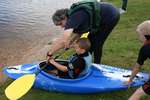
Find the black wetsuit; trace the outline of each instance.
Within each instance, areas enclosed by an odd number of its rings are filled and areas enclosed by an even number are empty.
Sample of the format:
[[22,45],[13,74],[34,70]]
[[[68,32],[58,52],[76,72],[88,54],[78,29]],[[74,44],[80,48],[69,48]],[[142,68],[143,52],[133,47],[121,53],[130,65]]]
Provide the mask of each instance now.
[[[94,62],[97,63],[101,63],[102,50],[103,46],[104,43],[108,36],[111,32],[118,22],[120,17],[119,11],[113,6],[110,4],[106,3],[102,3],[98,5],[101,5],[99,6],[101,11],[100,12],[101,19],[100,24],[98,31],[99,32],[93,33],[91,31],[88,37],[92,45],[91,46],[90,51],[91,53],[94,52]],[[77,34],[82,34],[84,30],[82,30],[86,28],[84,27],[90,27],[89,22],[90,24],[90,17],[88,13],[82,9],[78,11],[77,11],[74,13],[69,17],[65,26],[65,29],[73,28],[74,29],[73,32]]]

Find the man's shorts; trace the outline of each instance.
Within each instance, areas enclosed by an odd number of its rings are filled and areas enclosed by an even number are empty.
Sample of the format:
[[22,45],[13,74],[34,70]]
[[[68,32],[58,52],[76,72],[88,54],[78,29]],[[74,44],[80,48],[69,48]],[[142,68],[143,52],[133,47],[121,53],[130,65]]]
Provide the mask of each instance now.
[[150,95],[150,78],[142,87],[144,92],[149,95]]

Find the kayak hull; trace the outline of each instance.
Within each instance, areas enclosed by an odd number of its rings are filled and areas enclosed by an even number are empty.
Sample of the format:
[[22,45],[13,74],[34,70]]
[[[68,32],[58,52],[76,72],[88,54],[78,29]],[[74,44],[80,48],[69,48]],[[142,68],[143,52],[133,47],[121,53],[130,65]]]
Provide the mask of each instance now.
[[[65,79],[57,77],[45,72],[46,71],[41,71],[36,77],[36,79],[33,87],[36,88],[45,90],[49,91],[58,92],[68,93],[83,94],[95,93],[106,92],[121,90],[128,89],[128,86],[124,86],[123,82],[128,80],[130,75],[131,75],[131,70],[123,69],[122,68],[105,65],[96,64],[92,64],[92,65],[88,74],[82,77],[75,79]],[[15,66],[10,66],[14,69],[10,69],[10,67],[5,67],[3,70],[4,73],[8,76],[13,79],[16,79],[26,74],[32,74],[40,70],[39,63],[35,63],[37,64],[26,64]],[[146,81],[149,79],[149,75],[146,73],[138,73],[137,77],[134,79],[134,83],[130,85],[132,86],[130,87],[135,87],[143,85],[145,81]]]

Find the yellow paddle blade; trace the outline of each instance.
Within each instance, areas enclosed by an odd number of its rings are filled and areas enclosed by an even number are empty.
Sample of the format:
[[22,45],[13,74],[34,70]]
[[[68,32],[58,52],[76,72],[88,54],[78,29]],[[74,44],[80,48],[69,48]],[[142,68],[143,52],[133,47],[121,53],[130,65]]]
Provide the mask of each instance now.
[[83,33],[80,38],[88,38],[89,32],[85,33]]
[[24,95],[30,90],[34,83],[35,79],[35,74],[26,74],[28,75],[23,75],[23,76],[17,79],[13,82],[5,89],[5,93],[8,99],[9,98],[11,100],[16,100],[23,96]]

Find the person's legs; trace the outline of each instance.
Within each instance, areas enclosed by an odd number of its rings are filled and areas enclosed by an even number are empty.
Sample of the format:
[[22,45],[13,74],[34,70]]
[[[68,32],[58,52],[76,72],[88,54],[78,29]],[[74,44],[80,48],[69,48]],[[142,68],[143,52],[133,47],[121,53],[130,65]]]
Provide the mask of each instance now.
[[141,87],[137,89],[129,99],[130,100],[140,100],[141,97],[147,94],[144,93],[146,92],[144,92],[142,87]]
[[[97,64],[101,63],[102,51],[104,43],[111,32],[116,25],[119,19],[119,16],[118,18],[113,20],[113,22],[108,23],[104,25],[103,23],[103,27],[102,25],[101,30],[97,33],[95,34],[97,35],[91,36],[92,38],[91,39],[89,38],[91,40],[92,46],[90,50],[90,52],[93,52],[94,54],[94,63],[98,63]],[[90,35],[89,36],[90,38]]]
[[127,6],[128,0],[122,0],[122,5],[120,9],[119,7],[119,11],[121,15],[122,14],[126,12],[127,10]]
[[90,51],[91,52],[95,53],[94,54],[94,63],[98,63],[97,64],[101,63],[102,52],[103,46],[104,43],[107,38],[111,32],[118,22],[120,18],[120,15],[117,9],[112,6],[113,5],[107,4],[103,4],[101,8],[101,19],[100,30],[96,33],[92,33],[88,35],[90,36],[88,36],[90,41],[92,45]]
[[95,41],[93,42],[94,46],[92,51],[94,54],[94,63],[98,63],[97,64],[101,63],[102,52],[104,41],[102,42],[101,40],[100,43],[97,39],[96,41],[96,38],[94,39]]
[[122,0],[122,9],[126,11],[127,10],[127,6],[128,0]]

